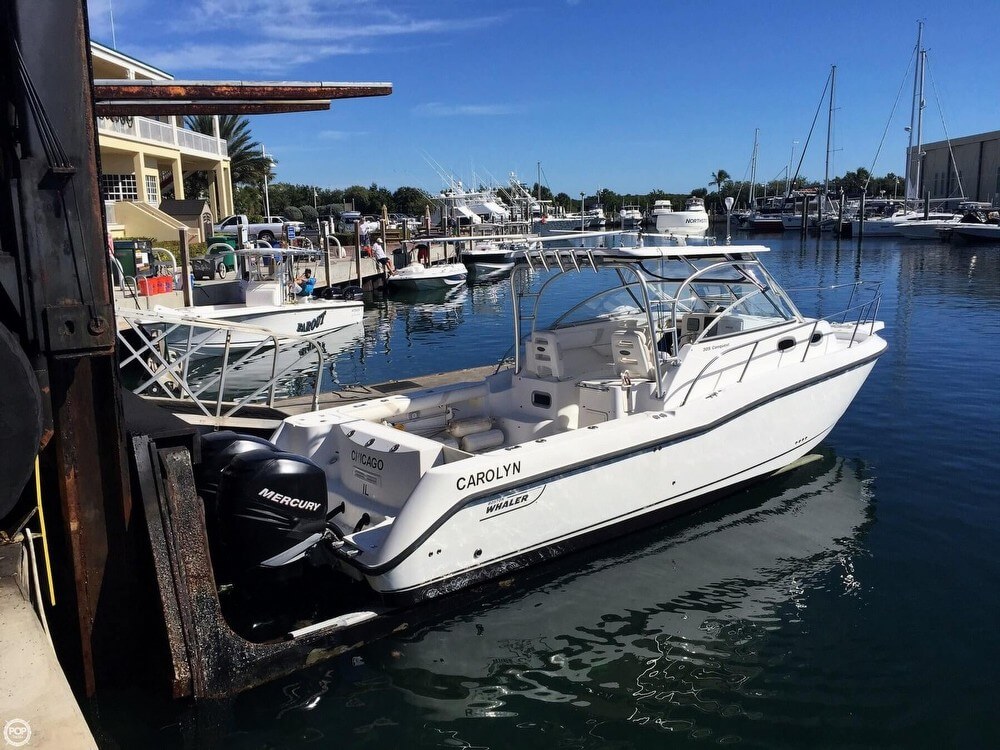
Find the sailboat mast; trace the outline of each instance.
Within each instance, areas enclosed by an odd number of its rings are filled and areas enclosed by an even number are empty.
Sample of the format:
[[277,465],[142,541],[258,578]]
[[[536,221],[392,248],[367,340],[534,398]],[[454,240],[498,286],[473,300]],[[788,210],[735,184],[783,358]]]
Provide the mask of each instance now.
[[[836,73],[836,64],[831,67],[831,80],[828,119],[827,140],[826,149],[826,157],[823,192],[824,198],[824,206],[827,201],[829,176],[829,165],[831,148],[832,126],[834,107],[835,81]],[[818,206],[818,216],[821,216],[822,211]]]
[[756,166],[758,147],[759,128],[755,128],[755,133],[751,164],[751,172],[750,179],[751,183],[749,197],[749,209],[752,211],[754,207],[756,171]]
[[[913,156],[913,140],[916,132],[919,128],[918,123],[918,95],[922,100],[921,65],[922,31],[923,21],[918,21],[918,34],[916,48],[913,98],[911,105],[911,114],[905,176],[907,180],[906,201],[916,200],[917,185],[912,180],[913,170],[909,169]],[[917,148],[919,152],[919,143]]]
[[916,169],[914,183],[914,198],[919,202],[921,198],[920,192],[921,188],[922,155],[922,113],[925,105],[923,89],[924,83],[924,73],[926,57],[926,50],[920,49],[918,55],[919,83],[919,88],[917,108],[918,114],[917,118],[916,151],[914,155],[916,162]]

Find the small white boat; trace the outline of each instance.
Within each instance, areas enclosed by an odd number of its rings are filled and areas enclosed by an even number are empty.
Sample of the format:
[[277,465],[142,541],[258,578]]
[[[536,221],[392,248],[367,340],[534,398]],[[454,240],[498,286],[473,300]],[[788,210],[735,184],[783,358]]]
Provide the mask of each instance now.
[[[481,380],[387,396],[287,418],[271,439],[295,473],[267,474],[269,458],[252,457],[224,472],[233,490],[218,490],[227,535],[261,540],[263,512],[289,518],[267,531],[270,541],[258,552],[241,548],[243,564],[255,554],[262,568],[281,566],[318,546],[318,558],[377,593],[385,603],[411,603],[437,597],[700,506],[789,465],[814,449],[831,432],[886,348],[877,319],[880,286],[860,282],[843,287],[846,310],[824,318],[804,317],[757,257],[767,249],[756,245],[589,250],[570,248],[530,251],[512,274],[514,362]],[[556,303],[564,312],[553,320],[538,317]]]
[[[955,214],[948,212],[931,212],[925,217],[924,211],[907,210],[898,212],[890,216],[880,217],[873,217],[864,219],[863,230],[865,236],[902,236],[902,229],[909,225],[927,220],[938,221],[947,221],[952,219]],[[861,227],[861,220],[854,218],[851,223],[853,236],[857,237]]]
[[971,244],[992,244],[1000,246],[1000,224],[983,224],[959,223],[951,227],[951,239],[957,240]]
[[961,214],[957,214],[946,220],[938,220],[934,219],[907,221],[900,224],[898,229],[900,236],[912,240],[922,240],[939,241],[941,237],[940,230],[952,227],[958,223],[961,218]]
[[533,244],[526,239],[505,241],[488,239],[473,242],[469,248],[460,250],[461,261],[467,266],[472,274],[479,277],[512,269],[519,260],[523,260],[525,253]]
[[[290,334],[315,338],[362,321],[364,305],[361,301],[297,296],[292,280],[294,259],[314,252],[259,247],[235,251],[241,272],[250,275],[244,282],[244,300],[238,303],[188,306],[179,308],[156,306],[155,310],[195,321],[205,320],[260,328],[278,336]],[[174,351],[197,350],[195,356],[219,356],[227,346],[233,350],[246,350],[258,347],[265,339],[258,331],[240,327],[225,331],[174,325],[167,330],[166,337],[168,343]]]
[[411,262],[388,277],[387,283],[391,289],[412,290],[431,290],[457,286],[466,282],[468,272],[466,266],[461,263],[445,263],[433,265],[425,265],[419,262]]
[[705,235],[709,227],[709,219],[702,199],[691,195],[687,200],[683,211],[674,211],[670,201],[665,199],[655,201],[650,213],[650,218],[657,232],[690,236],[701,237]]

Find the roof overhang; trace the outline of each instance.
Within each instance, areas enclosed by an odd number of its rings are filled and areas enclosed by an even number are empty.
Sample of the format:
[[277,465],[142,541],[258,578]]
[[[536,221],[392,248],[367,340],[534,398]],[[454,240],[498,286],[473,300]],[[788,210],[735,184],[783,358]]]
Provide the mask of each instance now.
[[258,114],[326,110],[334,99],[386,96],[392,94],[392,84],[384,82],[362,83],[318,82],[279,82],[140,80],[99,79],[94,82],[96,112],[98,116],[163,115],[182,114]]

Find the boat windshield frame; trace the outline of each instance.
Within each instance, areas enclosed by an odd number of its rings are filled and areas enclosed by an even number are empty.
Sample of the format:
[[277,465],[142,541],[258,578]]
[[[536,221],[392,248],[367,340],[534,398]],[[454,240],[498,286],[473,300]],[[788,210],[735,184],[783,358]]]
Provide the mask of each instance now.
[[[547,330],[565,329],[598,321],[642,317],[656,342],[667,335],[673,337],[668,350],[676,354],[680,347],[679,323],[684,314],[691,312],[715,313],[715,317],[690,343],[695,344],[710,336],[721,337],[734,334],[718,334],[719,321],[750,302],[770,307],[774,311],[773,320],[752,329],[758,331],[805,320],[793,302],[756,255],[757,247],[752,251],[734,248],[727,252],[670,252],[653,258],[600,256],[591,251],[584,251],[589,263],[557,264],[549,268],[550,275],[537,285],[526,268],[520,268],[511,277],[514,318],[514,370],[521,373],[526,358],[522,350],[526,342],[538,329],[542,301],[552,285],[570,273],[614,271],[619,280],[581,299],[546,325]],[[665,382],[665,367],[677,357],[654,357],[658,393],[662,394]],[[663,261],[678,262],[685,273],[657,271],[650,264]],[[609,308],[608,304],[593,304],[614,295],[624,295],[622,303]],[[721,292],[714,298],[708,295],[702,285],[718,285]],[[522,301],[535,298],[530,314],[521,314]],[[523,333],[521,324],[530,320],[531,330]],[[588,309],[592,312],[578,318],[579,312]],[[711,261],[706,265],[699,265],[698,261]],[[770,316],[756,314],[764,320]]]

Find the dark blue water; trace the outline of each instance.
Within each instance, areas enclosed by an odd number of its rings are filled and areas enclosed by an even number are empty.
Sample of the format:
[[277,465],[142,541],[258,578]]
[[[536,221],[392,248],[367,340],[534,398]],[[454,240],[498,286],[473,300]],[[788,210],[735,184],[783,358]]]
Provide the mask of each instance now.
[[[218,705],[155,707],[140,696],[104,698],[100,720],[107,737],[126,746],[425,748],[643,748],[728,745],[761,748],[999,747],[1000,581],[1000,496],[996,476],[1000,436],[1000,250],[869,239],[860,255],[853,244],[776,237],[761,240],[773,248],[763,261],[787,288],[870,280],[884,281],[881,312],[889,347],[846,415],[821,447],[819,461],[721,501],[707,510],[539,569],[530,584],[450,618],[375,644]],[[477,284],[442,302],[389,301],[370,308],[361,337],[337,357],[328,377],[341,383],[372,382],[495,362],[505,353],[511,335],[509,287],[502,282]],[[827,304],[820,293],[804,292],[793,296],[806,315]]]

